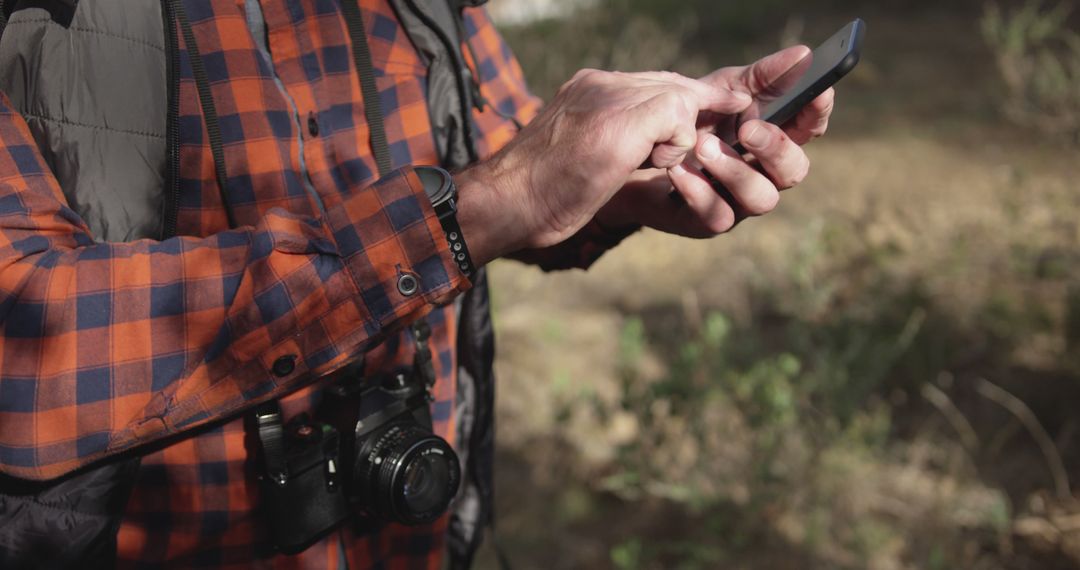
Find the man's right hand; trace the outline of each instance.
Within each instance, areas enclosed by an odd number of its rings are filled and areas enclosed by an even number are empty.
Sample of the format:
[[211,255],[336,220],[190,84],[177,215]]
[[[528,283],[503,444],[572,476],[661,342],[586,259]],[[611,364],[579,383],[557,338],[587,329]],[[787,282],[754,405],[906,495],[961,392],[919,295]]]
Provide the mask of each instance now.
[[647,162],[658,168],[676,167],[693,150],[698,139],[696,125],[699,113],[706,111],[723,115],[738,114],[751,103],[750,96],[668,72],[626,73],[583,70],[566,83],[542,112],[496,155],[456,176],[459,192],[458,219],[475,262],[480,266],[498,257],[525,248],[540,248],[560,243],[584,226],[641,165]]

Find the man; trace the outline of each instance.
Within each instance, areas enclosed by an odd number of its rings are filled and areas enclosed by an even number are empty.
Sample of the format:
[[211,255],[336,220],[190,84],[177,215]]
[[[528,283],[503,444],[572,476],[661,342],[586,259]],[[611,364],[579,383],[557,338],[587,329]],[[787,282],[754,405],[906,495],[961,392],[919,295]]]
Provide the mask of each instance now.
[[[747,68],[725,68],[697,81],[669,73],[580,72],[542,109],[526,90],[516,63],[476,0],[352,0],[6,0],[0,58],[0,421],[0,560],[10,564],[205,567],[436,567],[447,549],[455,566],[467,566],[491,513],[491,344],[482,265],[507,255],[549,268],[584,267],[641,225],[699,238],[728,231],[741,216],[768,213],[782,190],[801,182],[810,164],[799,146],[826,131],[833,92],[822,95],[785,130],[757,121],[737,132],[753,159],[746,161],[715,136],[771,80],[805,55],[806,48],[787,49]],[[391,466],[388,440],[396,421],[429,446]],[[433,479],[458,496],[452,514],[428,490]],[[377,480],[386,465],[396,468],[383,489],[353,483],[366,473]],[[418,510],[417,525],[382,502],[400,499]],[[418,165],[437,165],[453,170],[452,184]],[[704,172],[728,189],[735,203],[724,201]],[[381,385],[379,399],[357,391],[373,382]],[[461,459],[437,444],[448,439]]]

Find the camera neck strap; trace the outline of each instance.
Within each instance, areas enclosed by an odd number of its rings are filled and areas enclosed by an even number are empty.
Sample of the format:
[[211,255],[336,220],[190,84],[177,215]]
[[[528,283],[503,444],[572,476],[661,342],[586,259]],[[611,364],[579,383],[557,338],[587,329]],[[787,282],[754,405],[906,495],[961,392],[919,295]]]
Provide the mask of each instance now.
[[[369,126],[371,148],[380,177],[385,176],[392,171],[392,158],[386,133],[383,108],[375,80],[374,66],[367,40],[367,36],[358,0],[343,0],[341,4],[342,12],[351,41],[354,64],[358,74],[365,111],[365,118]],[[423,379],[428,390],[434,385],[435,377],[431,351],[428,342],[431,330],[426,320],[421,319],[412,326],[417,346],[415,361],[416,371]]]
[[[342,0],[342,11],[351,41],[354,64],[358,73],[366,119],[369,127],[371,148],[380,177],[387,175],[392,169],[391,154],[385,130],[383,109],[375,81],[374,69],[363,21],[357,0]],[[283,412],[277,400],[272,400],[259,405],[254,412],[254,419],[260,441],[265,472],[276,484],[283,485],[288,481],[289,473],[285,453],[285,433]],[[414,371],[422,380],[427,392],[434,386],[436,379],[432,351],[430,346],[431,328],[426,319],[419,319],[411,327],[415,342]],[[358,374],[345,373],[328,388],[349,392],[348,383],[359,383]],[[363,365],[359,364],[348,368],[362,372]]]
[[436,380],[436,376],[434,368],[433,357],[430,344],[431,328],[426,319],[421,319],[412,324],[412,330],[416,346],[416,351],[414,357],[414,371],[422,380],[426,389],[429,390],[433,388]]

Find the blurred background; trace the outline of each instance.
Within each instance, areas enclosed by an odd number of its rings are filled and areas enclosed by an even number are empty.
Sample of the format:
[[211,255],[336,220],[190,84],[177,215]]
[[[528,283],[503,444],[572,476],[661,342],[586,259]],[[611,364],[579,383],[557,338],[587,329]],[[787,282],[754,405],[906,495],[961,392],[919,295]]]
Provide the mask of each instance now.
[[[785,194],[778,210],[715,240],[693,242],[644,230],[601,259],[591,271],[549,274],[509,261],[492,267],[498,343],[498,539],[517,569],[606,568],[620,569],[1080,569],[1080,512],[1072,488],[1080,485],[1080,78],[1080,1],[987,3],[981,0],[798,1],[794,0],[493,0],[489,7],[520,58],[534,91],[547,98],[581,66],[621,70],[670,69],[697,76],[719,66],[747,63],[791,43],[817,44],[857,15],[870,25],[863,62],[840,86],[830,135],[808,146],[814,170],[804,185]],[[481,568],[498,568],[490,545],[481,557]]]

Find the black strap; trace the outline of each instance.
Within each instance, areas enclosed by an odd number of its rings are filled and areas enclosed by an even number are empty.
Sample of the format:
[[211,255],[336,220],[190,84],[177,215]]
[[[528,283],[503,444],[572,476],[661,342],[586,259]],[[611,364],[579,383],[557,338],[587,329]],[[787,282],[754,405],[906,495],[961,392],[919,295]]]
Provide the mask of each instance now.
[[[392,170],[392,162],[385,128],[383,111],[376,84],[374,70],[362,16],[357,0],[342,0],[341,6],[350,37],[355,65],[359,76],[366,117],[370,133],[372,150],[380,176],[384,176]],[[430,334],[430,327],[424,318],[413,324],[417,347],[414,365],[429,389],[434,385],[435,377],[432,356],[428,341]]]
[[432,389],[436,381],[436,375],[433,363],[433,357],[429,341],[431,333],[431,327],[425,318],[421,318],[412,325],[413,332],[416,346],[416,351],[414,357],[414,368],[416,372],[423,380],[423,382],[427,389]]
[[372,149],[380,176],[384,176],[392,170],[392,162],[384,124],[383,110],[375,81],[374,69],[368,45],[361,12],[357,0],[341,0],[341,7],[351,41],[354,61],[360,80],[366,118],[370,133]]
[[223,148],[223,141],[208,78],[204,64],[201,58],[191,25],[181,0],[170,0],[174,13],[178,20],[184,39],[185,47],[188,52],[201,106],[206,123],[208,137],[214,162],[216,179],[218,184],[221,197],[230,227],[236,227],[236,223],[231,209],[227,199],[227,176]]

